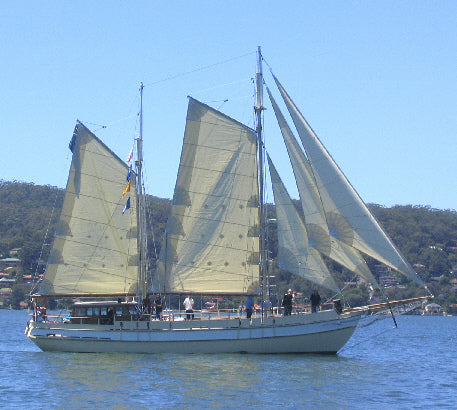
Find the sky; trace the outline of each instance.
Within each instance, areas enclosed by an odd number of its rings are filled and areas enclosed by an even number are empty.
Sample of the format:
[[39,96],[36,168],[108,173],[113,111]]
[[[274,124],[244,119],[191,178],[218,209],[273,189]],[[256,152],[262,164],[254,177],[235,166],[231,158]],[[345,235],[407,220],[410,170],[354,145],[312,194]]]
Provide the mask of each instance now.
[[[145,182],[148,194],[166,198],[172,198],[180,154],[189,95],[253,127],[254,89],[252,79],[255,75],[257,46],[261,46],[266,84],[273,90],[270,69],[276,75],[346,176],[364,201],[385,206],[404,205],[430,206],[437,209],[457,209],[457,36],[457,1],[372,0],[360,1],[301,0],[227,1],[202,0],[136,1],[38,1],[4,0],[0,14],[0,143],[1,149],[0,180],[29,182],[65,188],[71,156],[68,146],[76,121],[80,120],[122,158],[126,158],[139,132],[139,86],[143,83]],[[271,106],[265,100],[265,144],[292,196],[298,197],[279,130],[272,116]]]

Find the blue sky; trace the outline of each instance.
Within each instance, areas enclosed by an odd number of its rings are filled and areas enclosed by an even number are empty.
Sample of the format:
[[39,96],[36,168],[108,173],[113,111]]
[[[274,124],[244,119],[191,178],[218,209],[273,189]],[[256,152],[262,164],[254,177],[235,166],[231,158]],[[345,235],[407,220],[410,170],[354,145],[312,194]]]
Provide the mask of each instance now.
[[[1,151],[0,178],[65,187],[71,157],[68,145],[76,119],[81,120],[122,158],[126,157],[138,132],[139,84],[144,83],[144,140],[147,193],[170,198],[173,192],[185,123],[188,94],[252,126],[253,85],[251,79],[256,71],[256,48],[260,45],[265,59],[364,201],[389,206],[397,204],[427,205],[440,209],[457,209],[456,175],[457,171],[457,2],[453,1],[213,1],[3,1],[0,16],[0,90]],[[265,134],[267,147],[292,195],[297,196],[278,129],[272,120],[265,119]],[[273,88],[271,78],[266,75],[266,82]],[[269,107],[265,116],[273,114]]]

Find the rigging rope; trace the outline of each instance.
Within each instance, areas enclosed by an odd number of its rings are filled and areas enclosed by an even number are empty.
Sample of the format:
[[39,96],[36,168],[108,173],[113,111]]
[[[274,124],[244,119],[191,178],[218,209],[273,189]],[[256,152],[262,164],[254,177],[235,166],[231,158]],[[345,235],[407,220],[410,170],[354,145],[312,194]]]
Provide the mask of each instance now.
[[214,67],[220,65],[228,63],[247,56],[252,56],[250,55],[257,53],[255,52],[250,52],[245,54],[225,60],[201,67],[185,72],[164,78],[160,80],[158,80],[154,82],[144,84],[144,86],[150,86],[175,79],[181,77],[200,71],[206,70]]
[[[393,329],[389,328],[382,331],[373,336],[374,335],[370,335],[370,337],[365,338],[356,343],[351,344],[351,345],[347,344],[340,349],[339,354],[341,352],[355,347],[370,340],[376,340],[378,336],[389,331]],[[385,319],[388,317],[378,317],[380,318],[374,320],[367,324],[362,326],[359,323],[359,327],[366,327],[371,325],[381,319]],[[392,328],[395,329],[396,327]]]
[[[56,209],[56,205],[59,192],[59,190],[57,190],[52,209],[45,235],[45,237],[43,243],[37,263],[37,266],[35,272],[35,277],[37,276],[39,264],[43,254],[44,248],[47,244],[47,238],[55,209]],[[37,286],[40,282],[41,281],[37,281],[32,287],[29,293],[29,297],[30,296],[37,290],[38,286]],[[59,316],[61,315],[64,310],[66,310],[67,309],[63,306],[62,306],[59,311]]]
[[[217,86],[207,88],[199,90],[195,91],[197,92],[192,93],[193,95],[205,92],[214,90],[216,89],[225,87],[230,85],[239,84],[243,84],[243,87],[246,81],[246,78],[244,78],[244,79],[231,82],[217,85]],[[251,78],[248,79],[251,80]]]
[[94,133],[100,130],[100,129],[104,129],[108,127],[105,125],[98,124],[90,122],[86,122],[82,121],[81,122],[86,125],[87,124],[88,124],[99,127],[92,131],[94,132]]
[[[44,251],[44,247],[50,244],[46,244],[49,231],[53,217],[56,206],[58,196],[59,192],[59,189],[56,189],[56,193],[53,204],[51,213],[46,230],[45,235],[43,242],[38,259],[35,272],[35,279],[37,276],[40,262],[42,258]],[[35,292],[38,286],[39,282],[37,280],[30,290],[29,295],[30,295],[34,292]]]
[[98,124],[90,122],[83,121],[81,120],[82,123],[86,125],[92,125],[98,127],[100,127],[92,130],[93,133],[95,133],[101,129],[105,129],[123,121],[133,118],[138,116],[138,113],[135,113],[122,118],[116,120],[109,123],[105,125]]

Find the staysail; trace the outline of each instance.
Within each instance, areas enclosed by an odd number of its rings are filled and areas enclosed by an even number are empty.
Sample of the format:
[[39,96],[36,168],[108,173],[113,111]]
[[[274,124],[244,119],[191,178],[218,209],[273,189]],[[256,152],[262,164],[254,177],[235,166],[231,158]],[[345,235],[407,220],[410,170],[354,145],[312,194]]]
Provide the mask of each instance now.
[[163,292],[219,294],[244,294],[253,290],[259,279],[259,209],[256,146],[256,135],[254,130],[199,102],[193,98],[189,98],[185,135],[171,212],[167,222],[164,242],[160,252],[155,288]]
[[390,239],[385,233],[334,161],[275,76],[275,81],[288,109],[304,147],[307,156],[311,165],[320,195],[330,231],[336,238],[405,275],[420,284],[424,284],[410,265],[397,249]]
[[309,240],[313,247],[323,254],[360,276],[378,288],[379,285],[369,269],[364,259],[358,251],[330,235],[322,203],[312,171],[309,163],[268,88],[267,90],[289,155],[299,193]]
[[44,280],[39,291],[40,295],[59,295],[86,296],[103,294],[118,295],[135,294],[137,286],[138,265],[136,193],[135,176],[131,175],[128,190],[126,178],[128,166],[82,124],[78,122],[70,145],[73,155],[62,211],[47,266]]
[[281,268],[291,273],[309,280],[314,283],[339,293],[340,291],[328,270],[318,251],[309,245],[307,231],[304,223],[293,203],[280,177],[269,156],[267,156],[272,184],[277,218],[278,242],[278,263]]

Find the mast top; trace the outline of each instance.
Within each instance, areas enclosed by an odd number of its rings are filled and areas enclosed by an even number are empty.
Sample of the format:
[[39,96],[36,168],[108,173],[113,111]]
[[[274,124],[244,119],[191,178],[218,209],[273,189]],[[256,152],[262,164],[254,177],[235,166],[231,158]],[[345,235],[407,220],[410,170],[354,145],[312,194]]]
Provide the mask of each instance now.
[[257,62],[256,85],[256,104],[255,109],[258,114],[260,112],[264,109],[263,104],[263,82],[262,63],[262,59],[261,48],[259,45],[257,52]]

